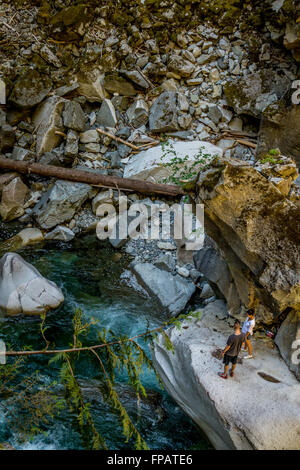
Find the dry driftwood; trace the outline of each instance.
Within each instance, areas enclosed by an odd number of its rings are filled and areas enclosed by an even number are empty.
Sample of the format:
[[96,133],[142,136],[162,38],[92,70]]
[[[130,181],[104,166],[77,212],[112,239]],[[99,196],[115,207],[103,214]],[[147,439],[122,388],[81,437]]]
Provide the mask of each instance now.
[[145,194],[157,194],[171,196],[184,195],[185,193],[181,187],[174,185],[168,185],[155,183],[139,180],[124,178],[103,175],[91,172],[69,168],[63,168],[50,165],[43,165],[43,164],[12,160],[7,158],[0,158],[0,169],[15,171],[24,174],[34,173],[46,177],[53,177],[69,181],[78,182],[104,187],[115,188],[119,190],[125,190],[136,191]]

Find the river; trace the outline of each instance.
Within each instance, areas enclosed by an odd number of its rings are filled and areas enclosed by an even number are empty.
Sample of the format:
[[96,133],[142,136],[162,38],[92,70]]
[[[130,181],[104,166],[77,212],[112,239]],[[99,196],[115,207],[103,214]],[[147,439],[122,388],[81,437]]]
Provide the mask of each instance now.
[[[161,320],[155,304],[149,296],[135,285],[127,267],[130,260],[125,254],[121,256],[109,246],[98,241],[95,236],[90,235],[68,244],[58,243],[32,249],[24,249],[20,254],[31,263],[47,278],[57,283],[62,289],[65,296],[65,302],[58,310],[47,314],[47,338],[59,348],[67,347],[72,340],[72,321],[75,309],[80,307],[87,321],[94,319],[99,322],[91,328],[87,336],[83,341],[90,345],[97,342],[96,333],[100,326],[112,330],[117,334],[136,335],[146,330],[148,321],[150,327],[158,326]],[[127,378],[124,374],[118,377],[119,390],[134,421],[151,449],[172,450],[207,449],[209,445],[193,423],[159,385],[154,374],[145,370],[141,381],[149,394],[149,400],[139,411],[134,395],[127,384]],[[30,439],[19,441],[17,431],[10,428],[5,418],[5,413],[11,402],[3,399],[0,404],[0,442],[8,442],[18,449],[82,449],[83,445],[72,415],[67,408],[43,427],[43,432]],[[108,447],[115,450],[133,447],[133,442],[125,444],[122,429],[116,417],[103,402],[98,392],[97,369],[83,356],[80,360],[77,374],[84,391],[84,396],[91,401],[91,410],[97,429],[105,437]],[[29,346],[37,350],[44,347],[40,332],[40,319],[35,317],[19,317],[13,318],[0,318],[0,337],[14,349],[22,349]],[[58,365],[48,365],[48,358],[39,356],[25,361],[22,371],[25,377],[39,370],[39,379],[42,384],[47,384],[58,377]]]

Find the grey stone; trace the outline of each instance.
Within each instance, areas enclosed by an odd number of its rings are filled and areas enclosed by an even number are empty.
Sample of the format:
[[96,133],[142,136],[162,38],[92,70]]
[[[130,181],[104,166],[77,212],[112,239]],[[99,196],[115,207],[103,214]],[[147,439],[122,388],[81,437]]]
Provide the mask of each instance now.
[[80,134],[80,142],[85,144],[88,143],[96,143],[100,142],[100,137],[98,132],[94,129],[90,129]]
[[195,65],[191,62],[178,55],[174,54],[175,55],[172,55],[168,63],[168,69],[181,77],[189,78],[195,69]]
[[200,293],[200,298],[204,299],[208,299],[214,296],[214,292],[209,284],[210,283],[205,282],[202,287],[201,294]]
[[97,123],[101,126],[114,128],[115,127],[117,123],[117,119],[114,107],[112,103],[109,99],[104,99],[102,103],[101,107],[98,113],[97,114]]
[[69,130],[67,134],[67,136],[64,153],[66,157],[71,157],[73,160],[78,154],[78,145],[79,137],[77,132],[73,130]]
[[23,108],[29,108],[35,106],[43,101],[51,90],[52,84],[51,79],[45,74],[40,74],[36,69],[30,69],[23,75],[19,77],[14,84],[14,86],[9,98],[10,102],[18,107]]
[[124,75],[125,75],[125,77],[132,81],[137,87],[143,89],[143,90],[147,90],[150,86],[149,82],[147,81],[139,71],[135,70],[130,71],[124,70],[120,70],[120,73]]
[[144,125],[148,122],[148,114],[149,112],[147,103],[142,99],[138,99],[131,105],[127,111],[127,117],[129,122],[133,127],[138,128]]
[[122,77],[116,74],[109,74],[105,76],[104,81],[104,87],[108,92],[113,93],[118,93],[119,95],[126,96],[132,96],[136,95],[136,91],[133,85],[125,79]]
[[35,160],[35,156],[33,152],[27,149],[25,149],[21,147],[15,146],[13,150],[11,158],[18,161],[33,161]]
[[51,152],[46,152],[40,157],[39,162],[40,163],[46,165],[62,166],[63,165],[63,161],[62,160],[57,153]]
[[55,95],[63,97],[64,96],[75,90],[79,87],[79,84],[76,82],[74,82],[70,85],[65,85],[60,87],[55,90]]
[[37,270],[37,269],[28,263],[19,255],[15,253],[7,253],[0,261],[0,308],[5,314],[10,316],[19,314],[30,315],[40,315],[51,309],[57,308],[65,300],[62,292],[55,283],[44,278]]
[[170,131],[179,130],[177,119],[177,93],[170,91],[161,94],[154,102],[150,110],[149,121],[149,127],[152,132],[163,132]]
[[72,240],[75,236],[74,232],[68,228],[64,226],[57,226],[55,229],[45,235],[45,240],[54,240],[63,241],[67,242]]
[[67,101],[65,104],[63,114],[63,122],[64,126],[68,128],[76,131],[81,132],[85,130],[85,115],[79,103],[78,103],[74,101]]
[[76,77],[79,85],[78,92],[86,98],[90,102],[101,102],[105,97],[106,99],[106,94],[105,90],[103,86],[104,74],[96,68],[91,70],[78,73]]
[[121,158],[119,152],[117,151],[113,152],[112,151],[110,155],[111,163],[111,168],[116,169],[117,169],[121,168],[122,164]]
[[0,214],[3,221],[10,221],[16,219],[20,217],[24,214],[24,203],[29,191],[28,187],[23,183],[22,179],[18,175],[12,179],[3,187],[2,191],[2,195],[0,207]]
[[5,153],[9,152],[13,147],[15,142],[15,132],[13,128],[8,124],[3,124],[0,129],[0,152]]
[[213,104],[209,106],[209,109],[207,114],[210,119],[216,124],[222,119],[222,113],[219,107],[219,106]]
[[174,258],[171,254],[171,253],[164,253],[160,255],[156,261],[155,259],[154,265],[158,268],[169,272],[173,272],[175,269],[175,267],[176,263]]
[[267,114],[268,108],[271,104],[277,103],[284,95],[288,90],[291,82],[286,77],[282,77],[270,70],[264,70],[259,72],[250,74],[242,78],[240,78],[227,82],[224,87],[224,91],[228,104],[233,107],[236,113],[241,114],[248,114],[257,117],[261,117],[262,114]]
[[75,213],[87,199],[92,188],[88,184],[70,182],[59,180],[57,180],[52,188],[45,193],[33,210],[33,215],[39,225],[43,228],[48,229],[65,222],[71,220]]
[[131,268],[138,280],[151,296],[157,299],[165,315],[172,316],[179,314],[184,308],[196,289],[194,283],[177,275],[174,276],[169,272],[161,270],[149,263],[132,263]]
[[63,132],[64,130],[62,119],[62,113],[64,105],[66,101],[63,98],[52,96],[39,106],[34,115],[34,124],[37,129],[36,148],[38,156],[50,151],[59,145],[63,137],[55,132]]
[[[289,313],[287,317],[281,325],[277,334],[275,338],[275,342],[278,347],[281,354],[283,358],[292,372],[294,372],[298,380],[300,381],[300,361],[297,365],[297,362],[300,358],[300,352],[299,348],[300,344],[300,312],[293,311]],[[298,348],[298,354],[296,353]]]

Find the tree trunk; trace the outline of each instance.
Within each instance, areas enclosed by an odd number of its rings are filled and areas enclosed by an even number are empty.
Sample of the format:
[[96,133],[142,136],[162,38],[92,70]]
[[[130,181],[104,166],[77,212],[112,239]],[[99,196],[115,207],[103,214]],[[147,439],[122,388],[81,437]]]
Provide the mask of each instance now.
[[145,194],[156,194],[172,196],[183,195],[185,194],[184,190],[180,187],[175,185],[168,185],[155,183],[139,180],[124,178],[108,176],[86,171],[67,168],[63,168],[54,166],[28,162],[18,161],[6,158],[0,158],[0,169],[14,171],[25,174],[35,173],[36,174],[47,177],[54,177],[60,179],[71,181],[84,183],[97,186],[113,188],[120,190],[136,191]]

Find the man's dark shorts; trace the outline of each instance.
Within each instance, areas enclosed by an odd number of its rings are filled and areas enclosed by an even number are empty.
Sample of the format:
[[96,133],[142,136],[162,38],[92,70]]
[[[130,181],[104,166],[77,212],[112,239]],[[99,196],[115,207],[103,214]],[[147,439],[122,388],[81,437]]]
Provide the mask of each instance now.
[[225,353],[223,360],[223,364],[227,365],[231,362],[233,365],[237,363],[238,356],[237,355],[235,356],[230,356],[226,354]]

